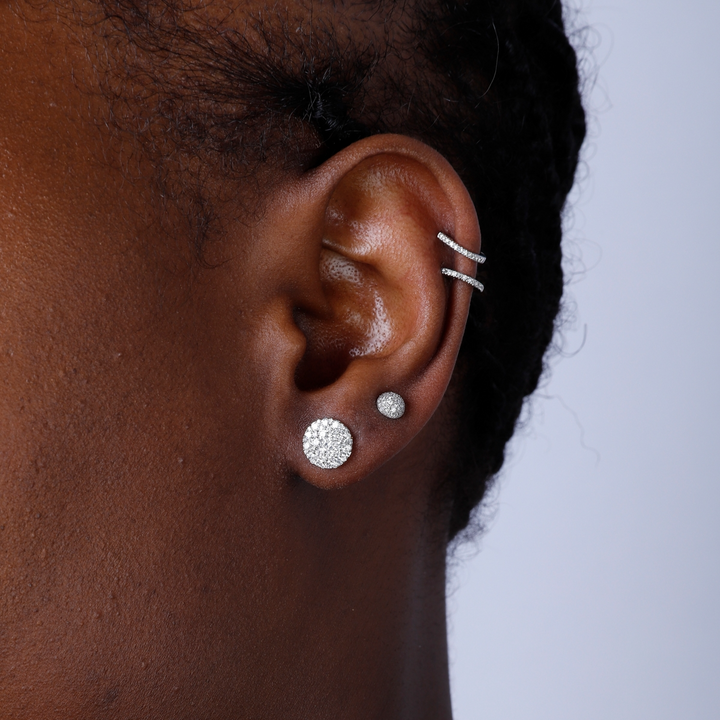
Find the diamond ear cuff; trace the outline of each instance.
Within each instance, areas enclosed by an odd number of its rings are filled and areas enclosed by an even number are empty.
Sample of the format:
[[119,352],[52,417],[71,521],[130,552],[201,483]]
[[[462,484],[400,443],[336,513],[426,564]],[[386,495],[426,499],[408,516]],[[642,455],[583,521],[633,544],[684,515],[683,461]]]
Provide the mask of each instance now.
[[315,421],[306,429],[303,439],[303,451],[310,463],[323,469],[333,469],[339,467],[345,463],[351,455],[353,446],[353,438],[348,428],[340,421],[330,418],[323,418]]
[[379,412],[384,416],[391,419],[399,419],[405,414],[405,403],[403,399],[399,394],[392,392],[384,392],[376,399],[376,405]]
[[[484,264],[486,260],[486,256],[481,253],[473,253],[460,245],[443,232],[437,232],[437,238],[453,250],[479,264]],[[484,285],[474,278],[449,268],[441,268],[441,274],[464,281],[481,292],[484,290]]]

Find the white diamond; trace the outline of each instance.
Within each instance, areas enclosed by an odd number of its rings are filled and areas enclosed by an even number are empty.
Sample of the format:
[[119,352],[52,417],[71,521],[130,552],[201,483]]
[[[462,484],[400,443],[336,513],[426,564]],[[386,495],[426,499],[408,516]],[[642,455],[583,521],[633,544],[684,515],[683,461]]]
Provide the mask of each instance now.
[[343,423],[328,417],[314,422],[306,429],[303,440],[303,447],[305,455],[312,464],[323,469],[332,469],[343,465],[351,455],[353,444],[353,440],[349,430]]
[[376,404],[379,411],[382,415],[391,419],[397,419],[403,416],[405,412],[405,404],[403,399],[399,394],[392,392],[383,392],[377,399]]

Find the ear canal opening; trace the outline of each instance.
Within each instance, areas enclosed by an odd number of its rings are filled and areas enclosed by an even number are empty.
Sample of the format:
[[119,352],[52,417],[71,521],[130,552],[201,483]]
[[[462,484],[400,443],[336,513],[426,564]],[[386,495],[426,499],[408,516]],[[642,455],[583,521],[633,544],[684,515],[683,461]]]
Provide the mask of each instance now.
[[351,360],[351,343],[346,339],[331,335],[323,321],[297,307],[292,314],[296,324],[306,338],[306,349],[295,371],[295,384],[300,391],[313,391],[329,386],[340,378],[347,368]]

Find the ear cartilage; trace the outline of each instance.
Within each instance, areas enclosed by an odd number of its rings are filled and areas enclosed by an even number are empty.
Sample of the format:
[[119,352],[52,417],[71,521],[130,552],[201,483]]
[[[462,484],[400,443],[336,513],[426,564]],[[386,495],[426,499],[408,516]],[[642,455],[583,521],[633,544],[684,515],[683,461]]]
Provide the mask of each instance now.
[[333,469],[339,467],[345,463],[351,455],[353,446],[353,438],[348,428],[341,422],[332,418],[323,418],[315,421],[306,429],[303,439],[303,451],[310,463],[323,469]]
[[[481,253],[473,253],[460,245],[443,232],[437,232],[437,238],[442,242],[455,251],[479,264],[484,264],[486,260],[486,256]],[[452,269],[446,268],[441,268],[442,274],[465,282],[481,292],[484,290],[484,285],[476,279]]]
[[405,414],[405,403],[402,397],[398,394],[394,392],[384,392],[376,399],[376,405],[379,412],[384,416],[391,419],[399,419]]

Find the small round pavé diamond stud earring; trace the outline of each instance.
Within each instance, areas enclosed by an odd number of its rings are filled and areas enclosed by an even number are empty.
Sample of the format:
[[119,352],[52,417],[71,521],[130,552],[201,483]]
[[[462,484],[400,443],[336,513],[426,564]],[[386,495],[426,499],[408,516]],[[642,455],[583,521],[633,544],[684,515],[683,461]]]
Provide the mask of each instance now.
[[399,419],[405,414],[405,403],[402,397],[398,394],[394,392],[383,392],[377,399],[376,404],[379,412],[386,417],[392,419]]
[[303,450],[310,463],[324,469],[333,469],[339,467],[345,463],[351,455],[353,446],[353,438],[348,428],[340,421],[330,418],[323,418],[315,421],[306,429],[303,439]]

